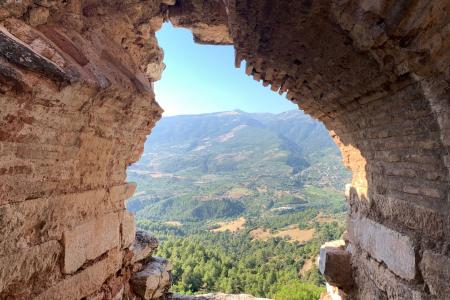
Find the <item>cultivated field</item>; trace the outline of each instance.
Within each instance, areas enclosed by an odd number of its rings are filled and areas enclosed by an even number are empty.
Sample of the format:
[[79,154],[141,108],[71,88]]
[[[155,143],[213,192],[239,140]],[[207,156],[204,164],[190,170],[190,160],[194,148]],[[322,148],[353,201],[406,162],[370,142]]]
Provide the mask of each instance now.
[[226,232],[224,231],[236,232],[243,228],[245,224],[246,220],[244,217],[242,217],[240,218],[232,221],[220,222],[217,224],[221,226],[212,230],[214,232]]
[[315,230],[313,229],[300,229],[295,225],[294,225],[280,231],[273,236],[278,237],[284,237],[288,238],[293,241],[301,242],[305,242],[308,241],[313,238]]
[[265,241],[273,237],[273,235],[269,229],[263,228],[257,228],[251,231],[250,230],[250,235],[251,235],[253,239],[256,239],[260,240]]
[[313,238],[315,231],[314,229],[299,229],[295,224],[277,232],[272,232],[268,229],[262,228],[257,228],[251,231],[250,230],[250,235],[255,239],[262,240],[264,241],[274,237],[278,237],[287,238],[292,241],[296,241],[302,243],[310,240]]

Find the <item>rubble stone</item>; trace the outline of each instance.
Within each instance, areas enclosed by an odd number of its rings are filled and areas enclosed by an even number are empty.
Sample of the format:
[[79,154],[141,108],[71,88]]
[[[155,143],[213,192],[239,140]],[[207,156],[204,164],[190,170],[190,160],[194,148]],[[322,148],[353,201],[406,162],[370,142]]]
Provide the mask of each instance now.
[[450,295],[450,257],[435,253],[429,250],[424,252],[422,260],[420,264],[421,273],[430,290],[431,294],[438,297],[438,299],[444,299]]
[[171,283],[171,265],[167,260],[155,257],[153,257],[144,267],[141,271],[134,274],[133,275],[130,281],[131,286],[134,292],[146,300],[152,299],[156,299],[160,297],[170,289]]
[[133,253],[133,257],[130,263],[135,263],[144,260],[150,256],[157,249],[158,245],[158,240],[146,232],[141,230],[137,230],[135,240],[130,249]]
[[42,7],[35,7],[37,8],[33,8],[29,13],[29,22],[31,26],[36,26],[41,25],[46,23],[48,18],[49,18],[49,12],[48,8]]
[[345,242],[342,240],[338,240],[336,241],[328,242],[321,246],[320,250],[319,259],[319,270],[324,276],[328,283],[344,290],[350,290],[353,285],[351,262],[350,253],[345,250]]

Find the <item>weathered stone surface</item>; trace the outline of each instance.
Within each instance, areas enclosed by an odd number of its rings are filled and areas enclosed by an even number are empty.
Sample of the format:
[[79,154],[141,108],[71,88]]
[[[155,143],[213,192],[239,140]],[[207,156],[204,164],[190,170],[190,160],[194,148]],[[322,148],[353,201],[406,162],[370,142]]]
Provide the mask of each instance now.
[[147,66],[146,71],[146,75],[149,80],[153,82],[161,79],[162,74],[163,70],[164,72],[165,66],[162,62],[154,61],[156,62],[150,62]]
[[134,193],[136,189],[136,184],[134,183],[126,183],[122,185],[117,185],[110,187],[109,193],[112,201],[117,203],[118,202],[123,201],[131,197]]
[[160,297],[170,289],[171,283],[171,265],[167,260],[155,257],[147,263],[141,271],[134,274],[131,278],[130,283],[132,288],[134,292],[146,300],[152,299],[156,299]]
[[423,257],[420,266],[421,272],[424,279],[430,290],[431,294],[438,297],[438,299],[444,299],[450,295],[450,258],[441,254],[438,254],[428,250],[423,253]]
[[124,211],[121,215],[121,244],[123,248],[127,248],[131,246],[135,239],[136,233],[136,226],[134,214],[130,213],[131,212]]
[[[57,196],[33,199],[27,201],[0,206],[0,234],[6,238],[0,239],[0,247],[5,250],[5,254],[14,253],[19,249],[30,247],[38,243],[42,243],[51,239],[61,239],[63,231],[69,230],[89,219],[100,216],[120,209],[120,202],[124,200],[124,195],[119,196],[115,194],[109,197],[105,189],[97,189],[88,191]],[[40,227],[40,231],[33,231],[28,228]],[[120,185],[114,190],[123,189]]]
[[396,275],[383,264],[370,257],[367,257],[366,251],[354,249],[352,253],[352,265],[357,266],[354,270],[356,271],[355,277],[357,285],[355,287],[355,291],[353,291],[353,295],[363,295],[369,299],[396,299],[407,300],[411,299],[420,300],[432,299],[432,296],[425,292],[422,285],[418,285],[413,282],[407,284]]
[[350,290],[353,285],[352,271],[350,253],[345,250],[345,242],[342,240],[338,240],[336,241],[328,242],[321,246],[320,250],[319,259],[319,270],[324,276],[327,282],[333,286],[335,286],[344,290]]
[[109,250],[120,245],[120,225],[118,213],[111,213],[109,214],[89,221],[69,231],[64,232],[63,244],[64,246],[64,273],[72,273],[79,269],[86,261],[93,260]]
[[74,300],[78,300],[93,293],[100,288],[107,278],[120,269],[122,262],[122,253],[116,249],[113,251],[109,251],[106,257],[76,274],[65,279],[38,296],[37,300],[61,299]]
[[[62,251],[61,247],[57,241],[50,241],[11,255],[0,257],[0,299],[9,298],[6,296],[17,297],[21,295],[28,295],[44,290],[51,284],[55,283],[61,276],[59,272],[59,262]],[[35,287],[29,283],[32,282],[41,285]]]
[[147,258],[157,249],[158,245],[158,240],[154,237],[144,231],[138,230],[136,233],[135,240],[133,244],[130,249],[133,253],[133,257],[131,261],[133,263],[141,261]]
[[82,51],[75,46],[70,40],[70,39],[59,32],[55,29],[51,27],[47,26],[40,26],[39,29],[42,33],[52,41],[61,49],[71,57],[79,64],[82,66],[88,65],[89,61],[86,56],[82,52]]
[[30,90],[30,86],[25,77],[23,73],[16,69],[8,63],[3,60],[5,59],[0,59],[0,78],[6,83],[1,87],[4,91],[11,87],[17,90]]
[[206,2],[197,0],[188,1],[184,0],[178,0],[176,5],[170,8],[169,12],[170,20],[175,26],[183,27],[191,29],[193,33],[194,39],[197,43],[208,44],[232,44],[233,42],[227,22],[227,15],[224,3],[217,1]]
[[65,72],[58,66],[46,58],[35,52],[28,46],[12,35],[2,26],[0,26],[0,54],[10,62],[32,70],[40,72],[52,78],[63,80],[67,78]]
[[350,240],[354,243],[359,245],[371,256],[377,260],[386,264],[390,270],[403,278],[411,280],[415,278],[416,272],[416,266],[414,244],[412,240],[407,236],[401,234],[373,221],[366,218],[356,218],[350,220],[349,232]]
[[46,23],[48,18],[49,18],[49,9],[45,7],[37,7],[30,10],[29,15],[29,22],[31,26],[36,26],[41,25]]

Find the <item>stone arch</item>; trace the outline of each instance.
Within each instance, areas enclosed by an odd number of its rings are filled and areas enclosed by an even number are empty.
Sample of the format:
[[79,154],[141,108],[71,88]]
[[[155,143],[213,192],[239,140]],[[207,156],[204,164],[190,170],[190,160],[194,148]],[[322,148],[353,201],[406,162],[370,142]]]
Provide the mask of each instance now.
[[351,298],[427,299],[447,295],[450,277],[449,114],[449,5],[444,1],[345,1],[195,0],[115,1],[47,1],[41,4],[9,2],[1,5],[0,26],[0,191],[0,297],[56,299],[76,299],[100,293],[113,298],[120,286],[126,291],[131,270],[129,248],[134,238],[134,220],[124,209],[123,201],[132,195],[135,186],[125,182],[125,167],[139,158],[145,138],[163,111],[155,101],[151,82],[158,80],[164,66],[154,33],[168,19],[176,25],[191,28],[198,43],[234,44],[237,65],[246,60],[246,73],[276,92],[287,93],[287,98],[324,123],[341,150],[345,163],[354,173],[347,195],[349,205],[347,249],[351,256],[354,287],[345,291]]

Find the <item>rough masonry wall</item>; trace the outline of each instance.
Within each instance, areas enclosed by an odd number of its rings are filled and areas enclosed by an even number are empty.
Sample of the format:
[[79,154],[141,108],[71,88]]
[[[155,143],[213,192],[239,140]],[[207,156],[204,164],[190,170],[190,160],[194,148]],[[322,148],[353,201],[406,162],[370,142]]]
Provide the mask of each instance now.
[[151,82],[157,79],[163,68],[161,51],[157,45],[154,33],[162,24],[165,6],[158,1],[143,3],[122,1],[103,3],[96,1],[27,1],[9,2],[1,4],[0,25],[0,287],[0,299],[79,299],[94,294],[98,299],[111,298],[123,292],[131,275],[130,247],[135,235],[134,217],[124,210],[124,202],[135,190],[134,184],[125,182],[127,165],[139,159],[146,136],[159,118],[162,111],[154,99]]
[[[287,98],[324,123],[341,149],[345,164],[352,170],[353,179],[346,189],[349,206],[347,250],[351,255],[353,270],[354,288],[345,288],[344,295],[358,299],[444,299],[449,295],[450,266],[449,129],[450,109],[449,67],[450,61],[450,4],[444,1],[239,1],[225,0],[229,29],[236,51],[236,67],[246,60],[246,73],[274,91],[287,94]],[[200,12],[188,8],[185,12],[192,17],[193,23],[199,22]],[[197,7],[201,0],[181,1],[195,3],[189,7]],[[194,28],[196,24],[182,24]]]
[[280,93],[287,92],[287,96],[308,113],[323,121],[340,147],[346,164],[353,171],[353,179],[347,193],[349,207],[347,250],[351,253],[355,288],[346,290],[347,296],[359,299],[444,299],[449,294],[450,256],[449,145],[448,139],[450,91],[449,87],[450,31],[449,3],[444,1],[323,1],[228,1],[230,29],[236,49],[237,63],[245,59],[247,73]]
[[83,298],[137,297],[128,284],[132,274],[152,273],[153,267],[133,264],[133,217],[125,212],[123,202],[134,192],[134,185],[125,182],[126,166],[139,158],[145,138],[160,116],[161,110],[154,100],[151,82],[158,80],[164,67],[154,33],[168,17],[175,25],[192,29],[196,42],[235,45],[237,66],[246,60],[246,73],[296,103],[309,114],[324,122],[341,150],[345,163],[354,173],[347,190],[349,210],[346,250],[351,256],[353,283],[342,286],[341,293],[357,299],[442,299],[449,295],[450,269],[450,157],[450,72],[450,5],[448,1],[346,0],[277,0],[176,0],[118,1],[79,0],[67,1],[30,1],[0,3],[0,298],[78,299]]

